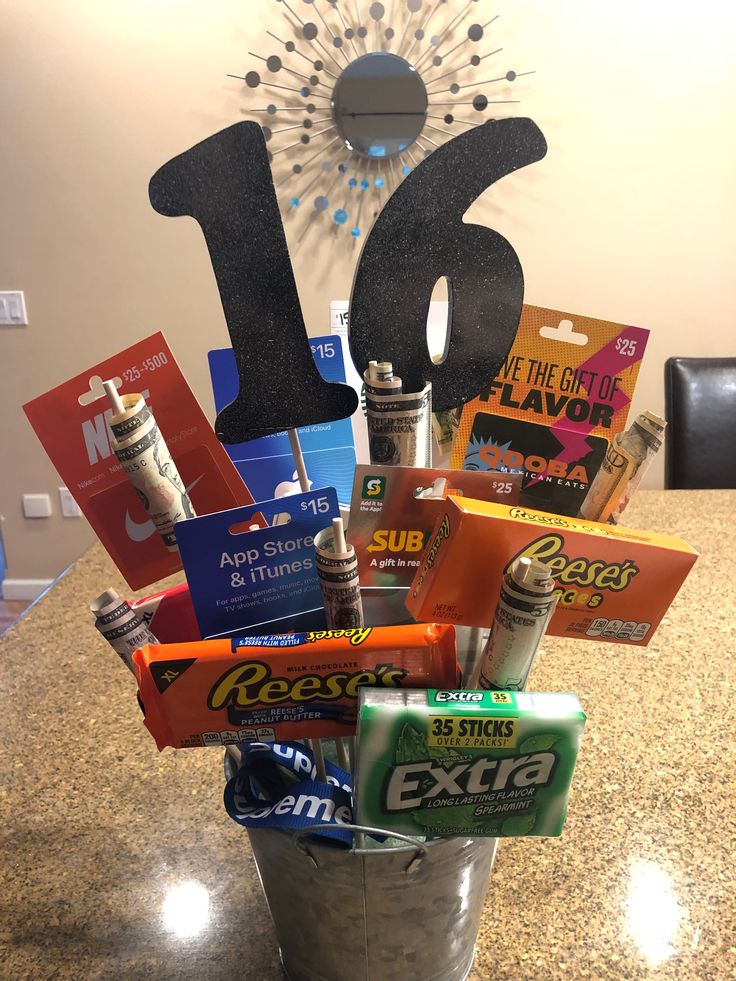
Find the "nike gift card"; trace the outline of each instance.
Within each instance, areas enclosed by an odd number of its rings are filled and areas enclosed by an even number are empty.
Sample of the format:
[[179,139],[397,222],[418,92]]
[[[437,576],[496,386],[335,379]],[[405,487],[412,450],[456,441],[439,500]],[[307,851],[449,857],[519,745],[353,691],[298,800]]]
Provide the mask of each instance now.
[[23,406],[31,424],[62,479],[131,588],[141,589],[182,569],[181,555],[166,550],[111,448],[108,422],[112,414],[101,381],[114,378],[121,394],[141,393],[150,407],[188,491],[195,510],[201,515],[252,503],[254,499],[217,438],[188,384],[160,331],[83,372]]

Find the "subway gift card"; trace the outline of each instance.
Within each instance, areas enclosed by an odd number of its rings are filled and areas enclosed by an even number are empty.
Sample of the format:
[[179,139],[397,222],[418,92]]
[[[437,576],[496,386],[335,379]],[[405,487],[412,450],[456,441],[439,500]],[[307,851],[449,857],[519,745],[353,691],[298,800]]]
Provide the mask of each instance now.
[[515,504],[518,500],[521,477],[516,474],[477,473],[447,470],[370,464],[356,466],[350,516],[349,537],[356,553],[365,615],[367,622],[389,624],[409,620],[404,602],[409,587],[417,570],[437,519],[449,495],[467,496],[477,499]]

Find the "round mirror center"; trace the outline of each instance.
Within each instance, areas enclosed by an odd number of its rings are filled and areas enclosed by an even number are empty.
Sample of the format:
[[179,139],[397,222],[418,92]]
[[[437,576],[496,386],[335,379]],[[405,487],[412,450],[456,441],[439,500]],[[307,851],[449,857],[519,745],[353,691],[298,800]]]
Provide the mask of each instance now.
[[335,85],[332,98],[332,108],[335,122],[342,138],[350,150],[363,157],[388,158],[397,156],[413,144],[420,134],[425,122],[428,102],[426,88],[420,76],[405,59],[387,52],[373,52],[358,58],[345,68]]

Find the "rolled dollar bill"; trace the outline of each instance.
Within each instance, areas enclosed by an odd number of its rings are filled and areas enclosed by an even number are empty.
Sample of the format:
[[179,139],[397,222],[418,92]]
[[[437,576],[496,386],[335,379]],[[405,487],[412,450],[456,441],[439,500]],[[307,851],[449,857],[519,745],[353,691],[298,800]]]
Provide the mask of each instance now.
[[173,525],[178,521],[196,516],[182,480],[152,413],[141,394],[136,393],[120,396],[113,382],[107,381],[103,383],[114,411],[109,424],[112,435],[111,446],[168,551],[179,551]]
[[111,646],[119,655],[128,668],[133,671],[132,655],[134,651],[147,644],[155,644],[159,642],[146,623],[114,589],[109,588],[97,597],[89,607],[95,618],[95,626]]
[[323,597],[326,615],[326,624],[329,629],[350,629],[364,627],[364,620],[359,581],[357,560],[353,546],[346,543],[341,518],[335,518],[331,527],[324,529],[315,536],[316,566]]
[[557,597],[552,593],[555,585],[549,568],[541,562],[527,558],[521,558],[516,560],[504,577],[489,638],[470,682],[470,687],[491,690],[524,690],[536,654],[547,625],[557,605]]
[[431,384],[427,384],[419,393],[403,393],[401,379],[393,374],[391,362],[371,362],[365,374],[365,393],[370,459],[373,464],[430,467],[432,455],[431,448],[432,431]]
[[439,450],[442,453],[451,451],[454,440],[459,424],[459,414],[457,409],[454,408],[433,413],[432,422],[433,434]]
[[370,361],[364,375],[364,380],[366,393],[377,395],[402,394],[402,379],[394,374],[392,362],[384,362]]
[[616,524],[636,491],[644,474],[663,443],[666,420],[647,410],[638,416],[632,425],[623,433],[614,436],[602,465],[591,485],[580,510],[580,517],[591,520]]

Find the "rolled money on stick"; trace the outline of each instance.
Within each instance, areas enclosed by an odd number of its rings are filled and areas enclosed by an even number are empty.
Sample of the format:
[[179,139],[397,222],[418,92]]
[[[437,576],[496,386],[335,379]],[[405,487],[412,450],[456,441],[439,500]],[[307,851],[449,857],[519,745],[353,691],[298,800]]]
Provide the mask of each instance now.
[[454,440],[459,424],[459,413],[457,408],[432,413],[432,429],[434,438],[439,455],[449,457],[451,453]]
[[342,518],[333,518],[332,527],[321,530],[315,538],[316,567],[324,601],[327,628],[332,629],[353,629],[365,626],[359,583],[357,559],[354,548],[346,542]]
[[146,644],[159,644],[158,640],[138,614],[134,611],[126,600],[121,598],[114,589],[110,588],[99,595],[89,607],[95,618],[95,626],[110,645],[119,655],[129,670],[133,673],[132,653]]
[[371,362],[364,374],[366,409],[371,464],[430,467],[432,455],[432,427],[431,384],[427,383],[421,391],[416,393],[404,393],[401,378],[394,374],[391,362]]
[[589,489],[580,511],[580,517],[590,520],[616,524],[636,491],[646,470],[663,443],[666,420],[651,412],[647,411],[638,416],[628,430],[614,436],[601,466]]
[[470,687],[488,690],[519,691],[525,689],[530,671],[547,625],[557,605],[557,597],[552,593],[555,585],[549,567],[539,561],[524,557],[516,560],[504,576],[489,638],[473,674]]
[[141,393],[119,395],[114,381],[107,380],[103,384],[113,411],[109,424],[112,435],[111,446],[168,551],[178,551],[174,527],[175,522],[197,516],[182,480],[152,413]]

